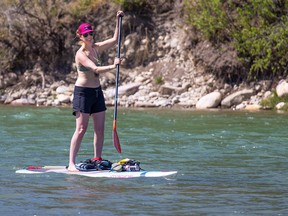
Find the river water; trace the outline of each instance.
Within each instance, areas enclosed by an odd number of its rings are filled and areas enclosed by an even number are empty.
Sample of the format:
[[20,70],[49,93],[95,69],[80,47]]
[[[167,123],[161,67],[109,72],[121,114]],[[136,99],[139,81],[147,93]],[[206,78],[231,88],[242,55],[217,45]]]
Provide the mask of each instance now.
[[[178,176],[170,178],[104,179],[51,173],[39,175],[15,174],[15,171],[29,165],[67,165],[70,139],[74,131],[75,122],[70,108],[48,108],[0,106],[0,168],[0,214],[6,216],[76,215],[163,215],[168,216],[183,215],[288,215],[288,137],[287,132],[288,114],[264,111],[258,112],[228,111],[206,111],[163,109],[118,109],[117,129],[122,149],[122,155],[118,154],[112,143],[112,129],[113,109],[107,109],[104,153],[103,157],[114,162],[123,158],[132,158],[140,161],[144,170],[178,170]],[[93,156],[92,136],[92,121],[83,142],[78,157],[78,162]]]

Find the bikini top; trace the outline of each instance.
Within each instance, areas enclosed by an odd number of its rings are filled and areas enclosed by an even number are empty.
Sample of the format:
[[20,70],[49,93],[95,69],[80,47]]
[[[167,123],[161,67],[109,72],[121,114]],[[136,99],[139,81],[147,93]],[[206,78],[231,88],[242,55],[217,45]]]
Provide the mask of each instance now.
[[[79,71],[86,72],[91,70],[91,68],[83,66],[84,65],[78,65],[77,67]],[[101,65],[101,61],[98,57],[98,54],[96,50],[96,55],[97,57],[93,59],[89,59],[91,60],[95,63],[97,64],[95,65]],[[95,73],[95,76],[99,76],[99,74],[97,73]]]

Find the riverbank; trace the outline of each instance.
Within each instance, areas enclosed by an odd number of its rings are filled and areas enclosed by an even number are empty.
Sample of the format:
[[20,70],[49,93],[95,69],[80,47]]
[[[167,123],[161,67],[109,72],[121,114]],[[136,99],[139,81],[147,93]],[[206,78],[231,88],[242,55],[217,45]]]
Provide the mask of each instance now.
[[[216,108],[257,110],[264,109],[281,109],[288,106],[284,99],[274,106],[262,105],[262,101],[274,96],[274,91],[279,98],[288,96],[287,78],[279,78],[279,80],[264,80],[257,82],[242,82],[236,83],[224,81],[213,74],[203,59],[210,59],[209,64],[220,63],[219,68],[224,71],[229,66],[233,67],[238,64],[235,57],[235,51],[227,49],[222,56],[208,41],[201,42],[196,45],[190,27],[185,24],[185,20],[181,15],[181,7],[175,3],[171,9],[159,14],[154,14],[149,20],[146,16],[137,18],[129,13],[123,18],[123,29],[127,34],[123,35],[122,52],[121,57],[124,59],[120,68],[119,93],[119,106],[128,107],[178,107],[190,109],[212,109]],[[73,98],[73,89],[77,74],[74,66],[68,75],[60,74],[56,77],[43,72],[39,66],[35,66],[35,68],[20,75],[12,72],[0,76],[0,103],[15,105],[58,106],[69,106]],[[115,87],[115,71],[100,75],[101,85],[105,95],[107,106],[113,106]],[[98,23],[97,29],[109,29],[113,31],[110,18],[115,18],[110,15]],[[116,50],[112,50],[104,63],[110,64],[116,54]],[[140,28],[136,32],[128,30],[131,23]],[[107,9],[110,14],[117,9],[112,7]],[[105,37],[99,32],[98,37]],[[155,26],[146,30],[150,26]]]
[[[140,67],[133,70],[121,70],[120,81],[118,92],[119,96],[118,98],[119,106],[126,107],[135,107],[156,108],[171,107],[191,109],[213,109],[218,108],[242,110],[243,109],[252,110],[271,109],[275,107],[264,107],[260,102],[274,95],[271,90],[271,80],[264,81],[250,85],[231,86],[226,84],[221,88],[215,89],[216,80],[210,75],[202,74],[202,76],[190,77],[195,74],[175,73],[173,77],[169,75],[165,80],[157,80],[153,74],[156,67],[161,67],[163,71],[168,71],[170,62],[160,61],[150,64],[147,68]],[[19,90],[11,92],[7,94],[1,95],[0,102],[4,104],[17,105],[56,106],[70,106],[73,99],[73,94],[74,84],[63,81],[59,81],[47,86],[43,89],[33,86],[26,89],[19,88]],[[107,106],[114,106],[115,86],[108,83],[115,78],[113,72],[101,77],[101,82],[106,100]],[[283,79],[275,88],[276,94],[281,97],[288,95],[288,83]],[[287,104],[281,101],[275,108],[280,110]],[[76,80],[76,72],[72,72],[67,79]],[[180,66],[177,71],[181,71]],[[40,74],[38,79],[41,79]]]

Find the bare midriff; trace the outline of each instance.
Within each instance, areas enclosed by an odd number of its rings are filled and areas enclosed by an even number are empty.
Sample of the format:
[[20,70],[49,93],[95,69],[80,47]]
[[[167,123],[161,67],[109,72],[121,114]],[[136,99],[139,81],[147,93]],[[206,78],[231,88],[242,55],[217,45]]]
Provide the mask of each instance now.
[[100,83],[99,76],[96,75],[94,71],[79,71],[78,69],[78,76],[75,84],[76,86],[92,88],[96,88],[100,86]]

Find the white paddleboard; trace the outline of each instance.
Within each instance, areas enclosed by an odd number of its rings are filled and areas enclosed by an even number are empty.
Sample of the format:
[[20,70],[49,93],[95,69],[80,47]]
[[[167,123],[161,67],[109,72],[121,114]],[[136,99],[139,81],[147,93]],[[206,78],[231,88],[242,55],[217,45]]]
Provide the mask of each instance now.
[[76,175],[91,177],[96,177],[117,178],[127,178],[148,177],[160,177],[175,176],[177,175],[177,171],[138,171],[132,172],[128,171],[122,172],[118,172],[106,170],[98,171],[88,171],[70,172],[67,170],[65,166],[30,166],[25,169],[16,170],[16,173],[21,174],[33,174],[54,173],[58,173]]

